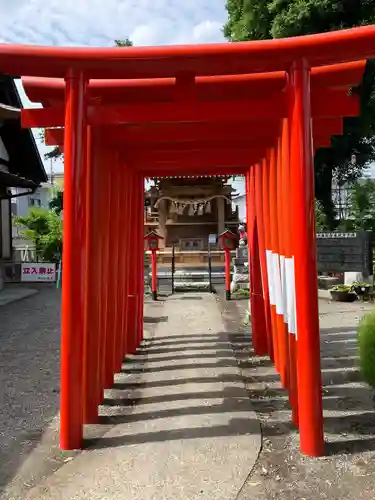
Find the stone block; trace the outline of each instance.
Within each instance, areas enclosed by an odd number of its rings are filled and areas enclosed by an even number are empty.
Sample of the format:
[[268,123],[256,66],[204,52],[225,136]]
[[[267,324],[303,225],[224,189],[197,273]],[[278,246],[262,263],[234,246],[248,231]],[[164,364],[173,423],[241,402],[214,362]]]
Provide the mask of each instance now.
[[339,284],[343,284],[344,281],[343,278],[324,276],[319,276],[318,279],[318,287],[319,289],[328,290],[334,286]]

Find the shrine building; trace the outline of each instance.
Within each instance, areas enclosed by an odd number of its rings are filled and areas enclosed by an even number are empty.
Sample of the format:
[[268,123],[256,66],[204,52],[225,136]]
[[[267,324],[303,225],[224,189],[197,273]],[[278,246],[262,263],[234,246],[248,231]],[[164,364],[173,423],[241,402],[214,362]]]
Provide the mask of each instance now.
[[[154,184],[146,193],[145,212],[145,231],[156,230],[163,239],[159,245],[167,251],[173,246],[179,251],[191,252],[207,250],[209,243],[227,228],[235,231],[239,222],[238,207],[233,208],[232,201],[234,190],[229,182],[230,176],[221,176],[213,177],[204,176],[200,177],[171,177],[160,179],[155,179]],[[216,248],[216,244],[211,244],[211,248]]]

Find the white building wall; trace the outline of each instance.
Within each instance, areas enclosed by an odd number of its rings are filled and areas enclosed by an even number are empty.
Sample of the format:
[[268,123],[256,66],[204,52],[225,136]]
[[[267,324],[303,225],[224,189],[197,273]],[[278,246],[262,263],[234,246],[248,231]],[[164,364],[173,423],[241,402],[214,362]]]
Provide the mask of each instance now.
[[237,197],[232,200],[234,205],[235,204],[238,208],[239,218],[240,221],[246,221],[246,195],[244,194]]
[[10,227],[11,221],[9,216],[10,206],[9,200],[5,199],[6,200],[1,200],[1,215],[2,221],[1,219],[2,235],[2,255],[3,259],[10,259],[12,255],[12,243],[11,238]]
[[7,151],[1,138],[0,139],[0,159],[7,161],[9,161],[9,156]]
[[[49,209],[49,203],[52,198],[52,192],[51,187],[48,183],[38,188],[34,193],[23,196],[20,196],[11,200],[12,204],[12,214],[15,215],[24,217],[28,215],[31,209],[35,208],[39,208]],[[22,188],[13,188],[12,191],[13,194],[20,194],[29,191]],[[12,231],[13,237],[16,237],[19,233],[18,227],[12,226]]]

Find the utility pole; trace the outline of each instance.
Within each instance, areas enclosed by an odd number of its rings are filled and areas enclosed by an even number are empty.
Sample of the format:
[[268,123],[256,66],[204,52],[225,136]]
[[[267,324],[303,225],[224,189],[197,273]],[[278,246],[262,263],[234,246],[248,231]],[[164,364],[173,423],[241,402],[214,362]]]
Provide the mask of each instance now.
[[54,184],[54,176],[53,165],[53,161],[51,157],[50,159],[50,183],[53,188]]

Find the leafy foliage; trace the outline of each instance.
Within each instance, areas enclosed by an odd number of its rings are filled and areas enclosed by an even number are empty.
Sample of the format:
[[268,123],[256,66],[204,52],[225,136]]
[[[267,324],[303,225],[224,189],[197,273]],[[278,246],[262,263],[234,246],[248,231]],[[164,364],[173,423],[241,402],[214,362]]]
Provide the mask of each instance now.
[[30,212],[28,216],[20,216],[14,217],[14,224],[21,228],[21,232],[24,237],[30,239],[35,245],[37,256],[43,261],[53,262],[58,260],[62,253],[62,221],[55,211],[39,208],[33,208]]
[[[59,147],[55,146],[53,149],[44,154],[44,157],[47,161],[49,159],[56,160],[60,158],[63,158],[63,154]],[[44,143],[45,139],[45,130],[41,128],[39,135],[39,139]]]
[[50,209],[55,211],[57,215],[60,215],[63,209],[63,193],[60,189],[55,192],[55,193],[53,197],[49,203],[49,207]]
[[373,388],[375,388],[375,313],[373,312],[363,318],[360,323],[357,336],[359,351],[359,360],[361,373],[364,380]]
[[[257,40],[273,38],[288,37],[324,32],[375,23],[375,1],[371,0],[294,0],[227,0],[228,20],[224,27],[224,35],[231,41]],[[360,117],[344,119],[344,135],[332,138],[332,147],[319,149],[315,156],[315,180],[316,194],[327,217],[327,222],[332,228],[334,224],[334,208],[332,203],[331,190],[332,179],[334,175],[339,182],[354,181],[360,177],[365,167],[375,159],[375,60],[369,60],[362,83],[355,91],[359,92],[361,108]]]
[[127,37],[123,40],[115,40],[115,45],[118,47],[126,47],[133,46],[133,42]]
[[319,231],[323,231],[328,229],[326,214],[323,211],[321,202],[320,202],[316,200],[315,205],[316,225],[316,230]]
[[348,216],[346,220],[341,222],[339,229],[348,231],[363,230],[371,230],[375,233],[375,181],[371,179],[366,179],[366,180],[355,183],[348,196],[348,204],[349,208],[348,212]]

